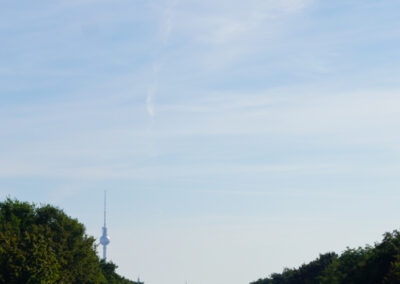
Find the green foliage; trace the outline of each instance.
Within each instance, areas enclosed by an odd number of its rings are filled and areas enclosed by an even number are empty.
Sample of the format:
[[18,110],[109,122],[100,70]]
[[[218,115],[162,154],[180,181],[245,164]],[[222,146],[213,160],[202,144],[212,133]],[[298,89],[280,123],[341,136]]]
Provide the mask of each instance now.
[[114,263],[110,262],[106,262],[103,260],[100,261],[100,266],[105,277],[107,281],[107,283],[112,284],[124,284],[137,283],[132,281],[131,281],[123,277],[122,277],[116,273],[116,269],[117,267]]
[[374,284],[378,283],[389,284],[400,284],[400,232],[396,231],[390,233],[385,233],[382,242],[377,243],[373,246],[367,246],[363,248],[352,249],[348,248],[339,256],[333,253],[322,255],[317,259],[296,269],[286,269],[280,274],[277,273],[271,274],[269,278],[259,280],[251,284],[309,284],[313,283],[330,284],[339,284],[343,283],[354,284]]
[[262,279],[252,283],[255,284],[284,284],[288,283],[309,284],[315,284],[319,283],[319,277],[321,274],[338,256],[334,253],[327,253],[319,256],[319,258],[313,261],[308,264],[304,264],[297,269],[293,269],[285,268],[282,274],[275,273],[270,276],[270,278]]
[[[96,254],[95,239],[86,235],[84,226],[75,219],[70,218],[61,210],[49,205],[38,207],[33,204],[8,199],[0,204],[0,283],[132,283],[121,277],[115,273],[115,265],[101,262]],[[115,278],[115,282],[109,282],[109,273]],[[107,271],[104,267],[110,267]]]

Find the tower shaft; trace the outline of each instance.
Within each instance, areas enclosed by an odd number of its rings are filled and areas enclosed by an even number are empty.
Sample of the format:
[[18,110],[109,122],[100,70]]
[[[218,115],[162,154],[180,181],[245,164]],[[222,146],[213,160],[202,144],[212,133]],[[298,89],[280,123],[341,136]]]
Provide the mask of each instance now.
[[103,259],[106,260],[106,249],[107,249],[105,244],[104,246],[103,244]]

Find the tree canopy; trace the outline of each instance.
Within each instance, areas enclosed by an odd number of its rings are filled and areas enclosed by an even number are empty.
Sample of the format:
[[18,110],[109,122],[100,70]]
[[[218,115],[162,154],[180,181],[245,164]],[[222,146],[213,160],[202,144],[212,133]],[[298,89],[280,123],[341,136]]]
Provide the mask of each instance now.
[[50,205],[37,206],[29,203],[8,199],[0,203],[0,283],[136,283],[119,276],[115,271],[117,265],[100,260],[96,253],[95,239],[87,235],[83,224],[68,216],[61,210]]
[[347,248],[340,256],[335,253],[329,253],[321,255],[315,260],[309,263],[293,269],[285,268],[282,273],[273,273],[267,278],[256,281],[250,284],[315,284],[319,283],[324,284],[338,284],[342,283],[359,284],[374,284],[378,283],[387,284],[396,284],[400,283],[400,231],[394,231],[391,233],[385,233],[381,242],[377,243],[373,246],[360,247],[356,249]]

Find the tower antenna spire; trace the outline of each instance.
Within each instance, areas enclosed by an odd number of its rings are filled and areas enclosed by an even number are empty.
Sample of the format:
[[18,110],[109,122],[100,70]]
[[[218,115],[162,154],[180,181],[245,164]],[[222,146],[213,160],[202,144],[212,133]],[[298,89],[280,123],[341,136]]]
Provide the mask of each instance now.
[[104,190],[104,227],[106,227],[106,190]]
[[106,260],[106,248],[109,243],[110,243],[110,239],[107,233],[106,220],[106,191],[104,191],[104,225],[102,229],[103,233],[101,237],[100,238],[100,243],[103,247],[103,259]]

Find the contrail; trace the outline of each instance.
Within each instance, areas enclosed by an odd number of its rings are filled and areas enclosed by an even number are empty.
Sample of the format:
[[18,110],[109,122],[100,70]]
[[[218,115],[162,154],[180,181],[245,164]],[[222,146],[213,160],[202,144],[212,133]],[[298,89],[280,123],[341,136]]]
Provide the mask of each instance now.
[[146,102],[146,106],[148,114],[153,117],[155,113],[154,108],[154,97],[157,91],[158,86],[158,82],[159,81],[155,80],[152,86],[150,86],[147,93]]

